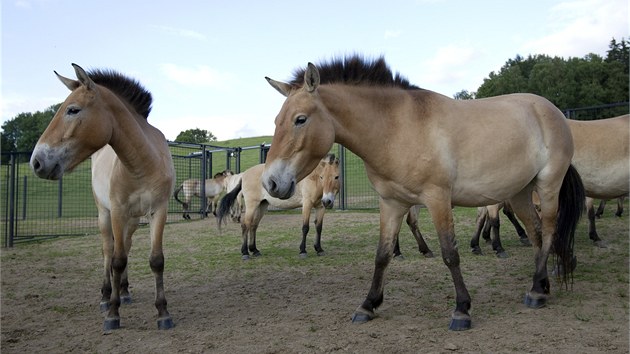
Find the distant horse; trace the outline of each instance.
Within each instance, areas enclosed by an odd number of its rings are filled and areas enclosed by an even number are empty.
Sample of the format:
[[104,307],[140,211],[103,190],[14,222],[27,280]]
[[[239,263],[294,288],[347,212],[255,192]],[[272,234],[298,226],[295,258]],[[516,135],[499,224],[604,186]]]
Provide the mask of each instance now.
[[56,180],[92,155],[92,186],[98,212],[98,223],[102,238],[102,248],[104,259],[104,279],[102,287],[101,309],[107,312],[104,322],[104,330],[116,329],[120,327],[119,309],[121,302],[129,302],[127,270],[127,261],[133,234],[137,227],[140,217],[144,216],[149,220],[151,243],[149,263],[155,278],[155,305],[158,311],[158,329],[168,329],[174,326],[167,308],[163,281],[164,259],[162,245],[163,231],[167,216],[169,199],[174,186],[175,173],[170,151],[164,135],[146,121],[152,104],[151,94],[136,81],[112,71],[92,71],[88,74],[77,64],[73,64],[78,80],[69,79],[55,73],[62,83],[72,92],[62,104],[35,146],[30,163],[37,177]]
[[[241,215],[242,215],[245,209],[244,200],[243,201],[242,190],[237,196],[230,210],[230,217],[234,223],[240,223],[241,219]],[[226,182],[226,190],[230,191],[236,188],[240,182],[242,177],[243,173],[239,173],[239,174],[228,176]]]
[[599,238],[595,225],[595,213],[592,199],[613,199],[628,196],[630,188],[630,114],[611,118],[587,121],[567,120],[573,136],[575,148],[573,164],[582,177],[587,198],[587,214],[589,221],[589,237],[597,246],[605,247],[605,242]]
[[340,189],[339,172],[339,161],[332,153],[324,157],[312,172],[295,186],[295,193],[291,198],[284,200],[271,197],[263,188],[261,182],[261,175],[265,165],[261,164],[250,168],[243,173],[240,183],[221,200],[218,215],[219,226],[222,220],[229,212],[237,196],[242,192],[245,204],[245,216],[241,222],[242,230],[242,244],[241,251],[243,259],[249,259],[249,252],[252,252],[253,256],[261,256],[260,252],[256,247],[256,232],[260,221],[266,212],[269,205],[282,209],[291,209],[302,207],[302,240],[300,246],[300,256],[305,257],[307,253],[306,248],[306,238],[309,231],[309,223],[312,208],[316,209],[316,218],[315,223],[317,236],[314,247],[318,255],[323,255],[324,251],[321,246],[321,235],[325,210],[333,207],[335,198]]
[[[205,179],[205,186],[206,208],[204,212],[206,216],[210,210],[216,216],[216,208],[218,201],[218,197],[221,193],[226,191],[226,178],[234,173],[228,170],[225,170],[214,175],[212,179]],[[190,220],[189,208],[190,202],[193,196],[197,197],[201,197],[202,193],[202,183],[200,179],[186,179],[174,192],[174,196],[175,200],[183,205],[183,218]],[[178,195],[182,190],[184,195],[183,201],[178,198]]]
[[[275,130],[262,177],[264,188],[274,197],[288,199],[297,191],[296,185],[312,171],[336,141],[363,159],[369,179],[380,197],[380,235],[371,287],[365,300],[354,313],[352,322],[366,322],[375,317],[374,309],[383,303],[385,270],[391,260],[403,217],[412,205],[425,204],[437,231],[443,259],[452,276],[456,292],[456,305],[449,328],[453,330],[465,330],[471,328],[471,299],[463,280],[454,231],[452,206],[485,206],[508,200],[523,223],[534,246],[536,267],[532,287],[524,299],[528,307],[543,307],[550,291],[547,262],[551,247],[558,254],[557,261],[566,266],[562,281],[569,283],[573,256],[573,236],[584,202],[583,188],[578,174],[570,164],[573,148],[571,133],[561,112],[545,98],[529,94],[515,94],[475,100],[456,100],[412,85],[398,74],[394,76],[382,58],[372,61],[356,56],[325,63],[318,67],[310,63],[306,69],[298,69],[289,84],[266,78],[272,87],[287,97],[275,120]],[[541,217],[536,213],[531,196],[535,189],[541,198]]]

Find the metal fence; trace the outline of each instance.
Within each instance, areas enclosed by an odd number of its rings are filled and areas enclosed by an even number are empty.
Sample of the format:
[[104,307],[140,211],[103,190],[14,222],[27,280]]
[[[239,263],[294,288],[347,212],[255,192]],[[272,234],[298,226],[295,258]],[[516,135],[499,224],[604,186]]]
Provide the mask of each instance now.
[[[77,166],[73,172],[56,181],[50,181],[37,178],[31,171],[28,163],[31,152],[6,153],[2,152],[2,161],[7,161],[0,170],[1,228],[4,247],[11,247],[17,243],[40,240],[61,236],[93,235],[98,233],[97,211],[92,194],[91,183],[91,160],[89,159]],[[189,178],[209,179],[216,173],[228,169],[238,173],[265,161],[269,144],[246,147],[221,147],[204,144],[169,142],[176,172],[176,187]],[[341,174],[342,188],[335,207],[340,209],[378,208],[378,197],[368,181],[363,164],[357,157],[336,144],[332,151],[341,159]],[[205,218],[206,199],[193,197],[190,204],[190,218],[197,219]],[[182,221],[182,205],[170,196],[168,223]],[[141,219],[141,223],[147,222]]]
[[[78,235],[93,235],[98,233],[97,213],[91,190],[91,163],[89,159],[58,181],[47,181],[35,177],[28,164],[31,152],[7,153],[3,152],[1,157],[2,165],[0,169],[0,211],[2,239],[5,247],[11,247],[16,243],[44,239],[52,237]],[[269,144],[246,147],[222,147],[204,144],[169,142],[177,175],[176,186],[188,178],[208,179],[218,172],[228,169],[238,173],[265,161]],[[359,158],[339,145],[335,145],[332,152],[341,159],[341,185],[340,195],[336,202],[336,209],[378,209],[378,195],[373,189],[367,177],[363,163]],[[566,118],[583,120],[605,118],[628,113],[628,102],[614,104],[565,110]],[[190,209],[192,218],[203,218],[206,205],[206,198],[192,198]],[[182,222],[182,205],[170,197],[168,222]]]

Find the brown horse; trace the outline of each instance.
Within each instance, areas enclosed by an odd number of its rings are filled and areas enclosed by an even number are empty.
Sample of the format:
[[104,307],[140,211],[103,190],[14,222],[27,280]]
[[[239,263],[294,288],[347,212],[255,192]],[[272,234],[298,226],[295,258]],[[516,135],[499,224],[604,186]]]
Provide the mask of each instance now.
[[119,307],[122,301],[129,301],[127,271],[127,262],[132,236],[138,225],[139,218],[145,216],[149,220],[151,240],[150,266],[155,278],[155,305],[158,311],[158,329],[168,329],[174,326],[167,308],[163,281],[164,259],[162,245],[163,231],[167,216],[169,199],[174,185],[175,172],[167,142],[163,134],[147,122],[152,100],[151,95],[138,82],[113,71],[93,71],[88,74],[77,64],[73,64],[78,81],[57,75],[71,93],[62,104],[36,145],[30,163],[36,175],[42,178],[57,180],[92,155],[92,186],[98,212],[98,222],[102,237],[102,248],[104,259],[104,279],[102,289],[101,309],[108,312],[104,321],[104,330],[116,329],[120,327]]
[[[597,216],[593,205],[594,199],[618,199],[617,217],[623,212],[623,200],[630,190],[630,114],[612,118],[589,121],[566,120],[572,133],[575,149],[572,162],[580,174],[583,182],[586,196],[585,202],[588,219],[589,237],[595,246],[606,247],[606,243],[597,235],[595,220]],[[487,206],[487,211],[495,216],[492,222],[492,243],[497,255],[503,250],[499,235],[498,205]],[[475,234],[470,242],[474,253],[480,253],[479,242],[479,235]],[[509,209],[504,209],[504,214],[508,216],[517,230],[520,226]]]
[[[227,181],[227,177],[233,175],[233,171],[225,170],[214,175],[212,179],[206,179],[204,187],[206,201],[206,208],[204,212],[206,216],[210,210],[216,216],[216,208],[218,201],[217,197],[226,191]],[[183,205],[183,218],[190,220],[189,209],[190,202],[193,196],[200,197],[204,192],[202,192],[202,183],[200,179],[187,179],[175,190],[173,195],[176,201]],[[183,201],[178,198],[179,193],[183,191],[184,196]]]
[[[318,67],[310,63],[307,68],[297,70],[290,84],[267,79],[286,99],[275,120],[275,131],[261,181],[270,195],[284,200],[296,193],[296,185],[311,172],[336,141],[363,159],[369,179],[380,197],[380,235],[371,287],[366,298],[353,315],[353,322],[366,322],[375,316],[374,309],[383,303],[385,269],[391,260],[403,217],[414,204],[426,205],[437,231],[443,259],[452,276],[456,293],[456,305],[449,328],[453,330],[469,330],[471,299],[462,276],[453,223],[452,206],[483,206],[510,200],[515,212],[523,222],[534,246],[536,266],[531,289],[525,297],[525,304],[534,308],[544,306],[550,290],[547,262],[552,247],[567,270],[562,280],[569,283],[573,255],[573,234],[584,204],[583,188],[578,174],[570,165],[573,148],[571,134],[562,112],[544,98],[529,94],[515,94],[475,100],[456,100],[412,85],[398,74],[394,76],[382,58],[372,61],[356,56],[325,63]],[[541,198],[541,217],[536,213],[531,196],[535,189]]]
[[325,210],[333,207],[335,198],[340,189],[339,172],[339,161],[332,153],[323,158],[314,170],[305,178],[296,185],[296,193],[290,198],[283,200],[271,197],[262,187],[261,176],[265,165],[261,164],[250,168],[243,173],[240,183],[221,200],[218,215],[218,221],[220,226],[223,219],[230,211],[238,195],[242,193],[245,205],[245,215],[241,223],[243,240],[241,250],[243,260],[250,259],[249,251],[255,256],[262,255],[256,246],[256,230],[269,205],[282,209],[291,209],[302,207],[302,240],[300,246],[300,257],[307,257],[306,238],[309,231],[309,222],[312,208],[316,210],[315,226],[317,235],[314,247],[318,255],[323,255],[324,251],[321,246],[321,235]]

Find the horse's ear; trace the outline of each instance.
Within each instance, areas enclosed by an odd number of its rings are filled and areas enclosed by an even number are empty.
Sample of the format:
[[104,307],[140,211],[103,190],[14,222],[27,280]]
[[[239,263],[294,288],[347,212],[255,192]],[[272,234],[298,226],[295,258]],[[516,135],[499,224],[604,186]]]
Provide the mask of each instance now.
[[269,84],[285,97],[288,97],[291,90],[291,85],[290,85],[286,83],[277,81],[272,79],[268,77],[265,77]]
[[76,75],[80,83],[85,86],[88,90],[92,90],[95,88],[95,84],[92,80],[87,74],[79,65],[72,63],[73,68],[74,67]]
[[57,77],[68,89],[72,91],[79,87],[80,86],[80,82],[79,81],[70,79],[63,76],[62,76],[55,71],[54,72]]
[[312,93],[316,90],[320,83],[320,77],[319,72],[315,65],[309,62],[308,67],[304,75],[304,87],[307,91]]

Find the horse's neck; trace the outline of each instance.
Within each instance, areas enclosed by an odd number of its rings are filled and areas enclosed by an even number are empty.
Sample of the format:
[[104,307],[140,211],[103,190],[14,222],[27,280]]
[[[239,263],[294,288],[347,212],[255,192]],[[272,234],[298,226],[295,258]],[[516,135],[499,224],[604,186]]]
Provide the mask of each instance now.
[[320,95],[327,109],[334,118],[333,123],[335,127],[335,142],[341,144],[366,162],[380,149],[374,149],[375,144],[388,141],[385,135],[388,131],[387,126],[392,123],[392,117],[376,114],[385,110],[382,104],[383,100],[378,91],[348,86],[343,87],[335,86],[324,87],[320,86]]
[[144,175],[150,171],[155,171],[147,166],[153,165],[157,162],[163,160],[159,153],[159,149],[156,149],[157,144],[164,143],[156,139],[163,139],[163,135],[155,128],[148,124],[144,118],[135,115],[129,112],[122,114],[117,114],[115,119],[116,121],[110,144],[126,169],[135,175]]

